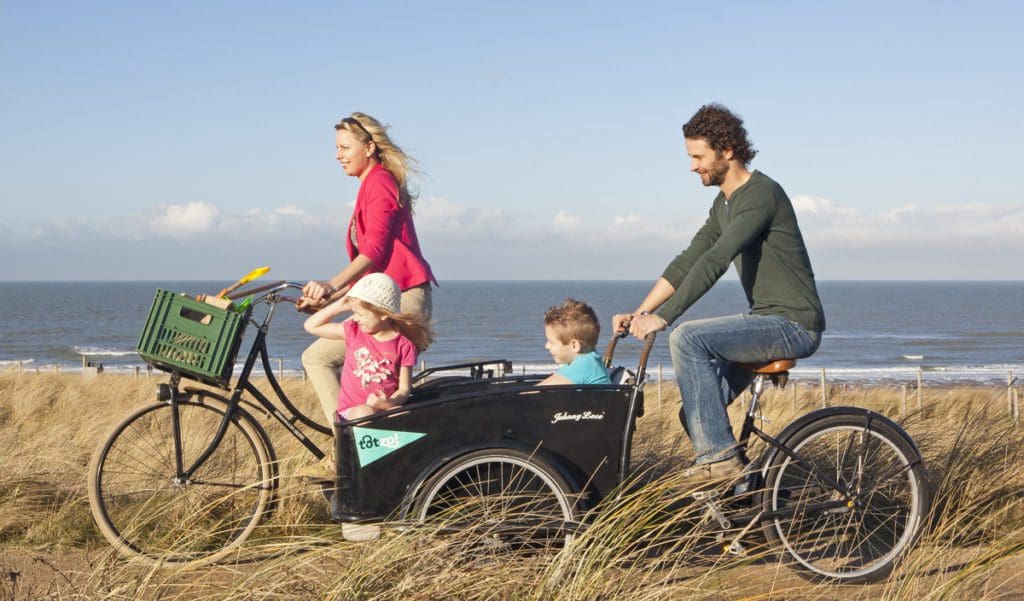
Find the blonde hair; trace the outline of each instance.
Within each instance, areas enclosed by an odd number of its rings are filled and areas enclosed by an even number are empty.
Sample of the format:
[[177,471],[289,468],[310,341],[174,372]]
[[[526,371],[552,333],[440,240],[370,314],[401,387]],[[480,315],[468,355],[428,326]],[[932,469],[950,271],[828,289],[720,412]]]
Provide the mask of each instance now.
[[335,125],[335,131],[343,130],[348,132],[359,141],[364,144],[374,143],[375,147],[373,158],[395,177],[399,190],[399,206],[411,205],[417,194],[409,191],[409,179],[411,175],[420,173],[417,163],[391,140],[387,132],[389,126],[382,125],[378,120],[364,113],[354,112],[348,117],[344,118]]
[[431,325],[428,319],[420,313],[394,313],[360,299],[351,298],[350,302],[355,303],[380,318],[386,317],[393,325],[395,329],[412,342],[420,352],[424,351],[431,343],[433,339],[433,333]]

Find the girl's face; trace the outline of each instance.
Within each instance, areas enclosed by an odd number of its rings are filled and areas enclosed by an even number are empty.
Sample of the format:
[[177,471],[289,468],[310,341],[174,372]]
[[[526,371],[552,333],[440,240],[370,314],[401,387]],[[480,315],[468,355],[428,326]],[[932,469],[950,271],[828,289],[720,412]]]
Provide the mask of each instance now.
[[362,332],[372,335],[383,330],[390,330],[390,324],[386,316],[380,316],[370,310],[361,302],[356,301],[351,304],[354,319]]
[[363,179],[375,162],[372,157],[376,147],[372,142],[365,144],[361,142],[349,131],[342,129],[336,131],[336,145],[337,151],[336,158],[347,175]]

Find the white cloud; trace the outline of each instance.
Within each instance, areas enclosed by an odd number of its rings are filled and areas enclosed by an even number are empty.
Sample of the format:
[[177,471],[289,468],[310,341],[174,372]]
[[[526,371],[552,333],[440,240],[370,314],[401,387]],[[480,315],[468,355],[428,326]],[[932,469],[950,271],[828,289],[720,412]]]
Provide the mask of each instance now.
[[[0,238],[0,250],[12,256],[33,257],[29,273],[60,273],[63,263],[86,247],[92,255],[109,253],[111,274],[99,273],[88,277],[124,277],[119,265],[130,258],[146,268],[170,261],[161,250],[165,245],[150,243],[155,234],[180,242],[174,263],[159,272],[168,274],[180,269],[182,277],[200,277],[196,265],[212,257],[207,277],[249,268],[255,243],[260,243],[261,261],[271,264],[286,277],[308,277],[338,269],[345,259],[341,250],[351,210],[344,207],[307,209],[291,203],[279,207],[226,211],[205,200],[163,206],[113,220],[64,219],[32,224],[0,224],[10,235]],[[545,213],[521,211],[518,206],[479,206],[431,196],[416,203],[415,220],[425,254],[440,277],[653,277],[684,247],[706,218],[705,210],[642,213],[623,201],[628,212],[613,215],[553,207]],[[966,203],[931,206],[910,202],[882,211],[867,211],[818,196],[802,195],[792,197],[816,271],[822,278],[1000,278],[1018,270],[1015,259],[1024,252],[1024,203]],[[0,277],[16,273],[9,266]]]
[[828,199],[808,196],[795,196],[792,201],[799,217],[803,234],[812,247],[837,249],[880,248],[951,248],[981,244],[988,247],[1004,245],[1020,247],[1022,243],[1021,234],[1024,230],[1024,203],[998,204],[965,203],[930,206],[908,203],[887,211],[872,213],[837,205]]
[[214,228],[220,212],[214,205],[200,201],[194,201],[183,205],[170,205],[164,208],[164,212],[151,220],[150,224],[154,233],[161,234],[177,238],[187,237],[208,232]]
[[556,213],[552,222],[552,226],[555,232],[571,233],[580,230],[583,225],[582,219],[574,213],[562,210]]
[[488,235],[499,234],[508,227],[506,211],[497,207],[476,207],[460,204],[437,196],[418,200],[414,206],[417,231],[450,234],[484,234]]

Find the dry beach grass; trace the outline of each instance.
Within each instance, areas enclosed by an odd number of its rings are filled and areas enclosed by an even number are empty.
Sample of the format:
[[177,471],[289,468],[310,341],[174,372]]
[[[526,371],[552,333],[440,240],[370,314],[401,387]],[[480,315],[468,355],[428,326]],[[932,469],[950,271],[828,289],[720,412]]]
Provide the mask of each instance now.
[[[1024,599],[1024,448],[1024,429],[1007,418],[1006,390],[995,387],[935,388],[923,390],[922,407],[906,415],[900,388],[868,387],[834,388],[828,403],[866,406],[896,419],[915,437],[927,461],[935,501],[928,532],[903,564],[885,582],[857,587],[807,583],[753,540],[751,556],[740,559],[714,553],[706,536],[694,529],[697,508],[685,504],[673,482],[676,467],[689,460],[689,446],[676,419],[678,394],[667,388],[662,401],[649,386],[646,415],[639,420],[633,463],[646,483],[607,508],[565,554],[493,558],[465,552],[452,537],[436,536],[424,528],[386,532],[378,542],[344,542],[318,492],[296,479],[284,477],[280,510],[243,548],[237,561],[189,570],[160,569],[128,563],[113,554],[91,520],[86,493],[86,467],[93,450],[123,413],[152,399],[156,378],[104,374],[89,381],[76,374],[0,374],[0,599],[494,599],[579,600],[732,599]],[[770,432],[821,403],[819,389],[802,382],[795,397],[790,390],[769,393],[766,405]],[[288,474],[307,459],[299,444],[268,420],[263,420],[277,448],[282,474]],[[287,393],[312,415],[319,413],[310,388],[298,379],[284,381]]]

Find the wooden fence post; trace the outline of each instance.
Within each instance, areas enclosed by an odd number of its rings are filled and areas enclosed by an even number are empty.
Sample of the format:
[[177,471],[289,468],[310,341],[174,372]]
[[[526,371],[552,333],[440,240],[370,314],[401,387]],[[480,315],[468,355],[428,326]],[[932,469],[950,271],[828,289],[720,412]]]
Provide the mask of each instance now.
[[1013,388],[1013,420],[1015,425],[1019,423],[1020,414],[1019,405],[1019,391],[1017,388]]
[[659,408],[662,407],[662,389],[663,371],[663,367],[660,363],[658,366],[657,395],[658,393],[658,404]]
[[902,415],[905,416],[908,414],[908,406],[907,402],[908,398],[907,391],[907,384],[905,383],[901,385],[902,391]]
[[920,411],[922,407],[922,398],[923,376],[923,372],[922,367],[918,366],[917,377],[917,409]]
[[1010,413],[1011,417],[1014,415],[1014,409],[1013,386],[1015,379],[1012,371],[1008,372],[1007,389],[1008,412]]
[[827,407],[826,375],[826,370],[824,366],[821,369],[820,381],[821,391],[821,397],[822,407]]

